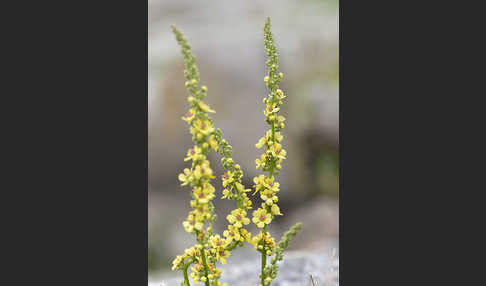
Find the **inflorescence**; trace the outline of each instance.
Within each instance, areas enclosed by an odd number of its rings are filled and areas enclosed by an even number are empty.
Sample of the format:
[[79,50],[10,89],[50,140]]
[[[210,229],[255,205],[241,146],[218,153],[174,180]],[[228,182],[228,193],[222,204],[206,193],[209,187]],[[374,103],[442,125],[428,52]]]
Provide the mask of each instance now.
[[[241,166],[232,160],[232,147],[222,136],[221,130],[214,127],[210,114],[215,112],[204,100],[208,90],[206,86],[200,86],[200,78],[195,58],[188,43],[179,30],[172,25],[173,31],[182,50],[185,66],[184,75],[186,80],[185,85],[189,93],[188,101],[191,109],[181,118],[189,124],[194,146],[188,150],[184,161],[192,161],[191,167],[183,170],[179,177],[182,186],[190,185],[192,198],[190,202],[192,209],[182,224],[186,232],[194,234],[197,244],[187,249],[174,259],[172,270],[182,270],[184,278],[181,286],[189,286],[189,275],[195,283],[201,281],[207,286],[218,286],[227,285],[218,281],[221,276],[221,269],[217,268],[217,263],[225,264],[232,251],[246,242],[250,243],[261,253],[262,261],[260,278],[262,286],[269,285],[275,279],[278,269],[276,262],[283,259],[283,252],[301,227],[300,222],[292,227],[277,244],[274,239],[267,230],[267,225],[278,215],[282,215],[279,207],[277,194],[280,186],[275,177],[282,167],[281,163],[286,157],[286,153],[281,144],[283,137],[280,132],[284,127],[285,118],[278,113],[285,97],[284,93],[278,86],[284,75],[278,71],[278,56],[270,29],[270,21],[268,18],[264,27],[265,50],[268,58],[266,63],[268,71],[264,81],[270,92],[263,102],[265,106],[264,115],[270,128],[256,145],[257,149],[264,147],[265,151],[256,161],[256,167],[267,173],[254,177],[254,194],[258,193],[262,201],[261,207],[253,211],[251,221],[262,230],[253,237],[245,227],[251,223],[247,213],[254,208],[247,194],[252,191],[242,184],[243,173]],[[213,150],[222,156],[221,163],[225,170],[221,177],[223,190],[221,198],[235,201],[237,207],[226,216],[228,224],[222,235],[213,233],[213,226],[217,218],[212,201],[215,197],[215,189],[210,180],[215,178],[207,156]],[[269,265],[265,261],[270,254],[274,256]],[[192,270],[188,276],[188,269]]]

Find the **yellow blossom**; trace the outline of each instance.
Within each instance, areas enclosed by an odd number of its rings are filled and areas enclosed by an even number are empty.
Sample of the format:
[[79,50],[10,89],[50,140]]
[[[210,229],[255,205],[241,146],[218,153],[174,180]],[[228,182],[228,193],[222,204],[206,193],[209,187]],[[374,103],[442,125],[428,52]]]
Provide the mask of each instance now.
[[194,189],[194,196],[199,203],[204,204],[208,203],[208,202],[214,198],[214,193],[213,195],[214,189],[215,188],[208,184],[208,185],[212,187],[212,189],[208,187],[204,188],[198,187]]
[[192,148],[190,148],[187,152],[186,159],[185,157],[184,161],[192,160],[195,161],[204,159],[205,157],[202,153],[202,149],[198,146],[197,145]]
[[240,228],[244,225],[248,225],[250,222],[249,218],[246,217],[246,211],[241,209],[235,209],[227,216],[227,220],[235,226],[239,228]]
[[223,195],[221,198],[221,199],[225,199],[226,198],[231,199],[232,192],[230,191],[232,190],[226,189],[225,189],[222,191]]
[[259,168],[264,168],[266,164],[267,156],[266,154],[262,154],[260,158],[255,160],[257,170]]
[[211,247],[216,249],[217,248],[225,248],[228,244],[227,240],[223,239],[217,234],[218,235],[211,236],[209,240]]
[[263,228],[265,225],[270,223],[272,219],[271,216],[271,214],[267,213],[265,209],[259,208],[253,212],[253,218],[252,220],[255,225],[260,228]]
[[282,149],[282,148],[281,144],[277,143],[270,147],[270,151],[272,155],[273,156],[280,159],[286,159],[286,150]]
[[199,103],[198,104],[202,111],[203,110],[204,112],[208,112],[213,113],[216,112],[210,108],[208,104],[204,103],[203,101],[199,101]]
[[209,161],[205,160],[205,161],[195,167],[194,170],[193,174],[196,179],[198,180],[202,177],[207,178],[205,179],[215,178],[213,175],[213,171],[210,167]]
[[210,121],[206,120],[197,119],[193,121],[193,125],[190,129],[190,134],[194,134],[202,139],[203,137],[208,135],[213,132],[214,132],[214,128]]
[[282,215],[278,206],[279,205],[273,204],[271,207],[271,213],[275,215]]
[[214,136],[211,135],[209,138],[209,143],[210,147],[216,151],[218,151],[218,143],[214,137]]
[[218,248],[216,252],[216,259],[220,261],[223,264],[227,263],[225,258],[229,257],[230,253],[230,252],[223,248]]
[[269,105],[268,105],[264,111],[265,116],[270,116],[272,114],[276,113],[281,109],[275,104],[271,104]]
[[179,174],[178,179],[182,182],[181,186],[184,186],[188,184],[194,180],[194,176],[193,176],[191,171],[187,168],[185,168],[183,172],[185,172],[184,173]]
[[182,119],[190,124],[195,117],[195,115],[196,111],[194,109],[190,109],[182,118]]
[[241,234],[240,241],[246,241],[250,242],[251,238],[251,232],[248,232],[246,229],[242,228],[240,230]]
[[223,181],[222,183],[223,187],[227,187],[226,186],[234,181],[233,174],[233,172],[229,171],[225,172],[222,176],[222,181]]
[[239,228],[233,225],[228,225],[228,229],[223,232],[223,234],[228,240],[230,242],[233,240],[239,241],[240,239],[240,233]]

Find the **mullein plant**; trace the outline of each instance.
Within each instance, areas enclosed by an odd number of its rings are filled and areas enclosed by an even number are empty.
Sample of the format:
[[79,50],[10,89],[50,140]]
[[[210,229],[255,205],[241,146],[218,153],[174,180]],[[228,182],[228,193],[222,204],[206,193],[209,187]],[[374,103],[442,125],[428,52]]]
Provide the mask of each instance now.
[[[271,128],[256,144],[257,148],[265,147],[265,153],[256,160],[256,166],[266,173],[254,178],[254,195],[258,193],[262,201],[261,207],[253,211],[251,220],[261,231],[254,236],[245,228],[250,222],[249,213],[253,208],[252,203],[247,194],[252,192],[242,184],[243,173],[241,166],[232,159],[232,146],[223,138],[221,130],[214,127],[210,114],[215,112],[204,100],[208,90],[206,86],[201,86],[196,60],[187,41],[176,27],[171,26],[181,48],[185,65],[184,75],[186,80],[185,84],[189,94],[188,101],[191,109],[181,118],[189,124],[194,146],[187,151],[186,161],[192,161],[191,168],[185,168],[179,177],[182,186],[188,185],[192,188],[190,204],[192,208],[183,224],[184,229],[195,236],[197,243],[175,258],[172,270],[181,270],[184,278],[182,286],[190,286],[189,276],[195,283],[202,282],[207,286],[223,286],[228,284],[219,282],[222,270],[216,267],[218,263],[225,264],[232,251],[237,247],[244,246],[245,241],[252,244],[261,255],[261,286],[269,285],[276,277],[278,270],[277,262],[283,259],[283,252],[300,229],[301,223],[294,225],[277,244],[266,228],[275,217],[282,214],[277,204],[278,200],[279,183],[275,179],[281,169],[281,164],[287,154],[280,143],[283,137],[280,132],[284,127],[284,117],[278,114],[285,95],[278,85],[283,77],[282,73],[278,72],[278,56],[270,29],[270,20],[267,19],[264,29],[265,47],[268,58],[267,63],[268,75],[263,79],[270,92],[264,100],[266,121]],[[212,201],[215,197],[215,189],[211,182],[214,177],[207,155],[213,150],[223,156],[221,162],[225,172],[221,177],[223,190],[221,198],[235,201],[237,207],[226,216],[228,224],[222,234],[213,234],[213,226],[217,218]],[[266,259],[273,256],[269,264]]]

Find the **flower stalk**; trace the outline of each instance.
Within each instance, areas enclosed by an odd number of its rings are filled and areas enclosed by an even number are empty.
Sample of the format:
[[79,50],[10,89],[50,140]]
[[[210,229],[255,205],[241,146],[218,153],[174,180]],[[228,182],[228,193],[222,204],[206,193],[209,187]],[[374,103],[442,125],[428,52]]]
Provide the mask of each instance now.
[[[226,286],[227,284],[218,281],[221,276],[221,270],[216,267],[217,263],[225,264],[232,251],[246,242],[251,243],[261,254],[261,286],[267,286],[272,282],[278,270],[277,261],[281,260],[283,251],[300,228],[300,224],[295,225],[277,245],[266,228],[276,215],[281,215],[277,195],[280,185],[275,179],[281,169],[281,163],[286,157],[286,153],[281,144],[283,137],[280,132],[284,127],[285,118],[278,113],[285,97],[278,85],[284,75],[278,71],[278,56],[270,29],[270,22],[268,18],[264,27],[264,45],[268,59],[266,63],[268,72],[263,80],[271,93],[264,100],[266,121],[271,127],[255,146],[259,148],[265,147],[265,153],[255,160],[256,166],[266,173],[254,178],[254,194],[258,193],[262,201],[261,207],[253,211],[251,220],[247,217],[248,211],[253,209],[252,203],[247,194],[252,189],[246,189],[242,182],[243,172],[240,165],[235,163],[232,157],[232,147],[222,136],[221,130],[214,127],[210,114],[215,112],[204,100],[208,90],[206,86],[201,86],[196,60],[187,41],[179,30],[172,25],[173,31],[180,46],[185,64],[184,75],[186,80],[185,85],[189,93],[188,101],[190,105],[189,111],[181,118],[188,123],[194,146],[188,150],[184,161],[192,161],[190,168],[185,168],[178,178],[181,182],[181,186],[191,186],[191,204],[192,209],[182,224],[186,232],[194,234],[197,244],[185,250],[183,254],[176,257],[173,262],[172,270],[182,270],[184,279],[182,286],[189,286],[189,276],[196,282],[202,282],[207,286]],[[221,178],[223,190],[221,199],[235,200],[236,206],[226,217],[228,224],[222,235],[213,234],[213,226],[217,218],[212,201],[215,197],[215,189],[211,183],[214,176],[207,155],[213,151],[218,152],[222,157],[221,162],[225,171]],[[251,222],[263,230],[254,236],[245,228]],[[267,266],[267,257],[273,254],[274,257]],[[189,266],[192,272],[188,276]]]

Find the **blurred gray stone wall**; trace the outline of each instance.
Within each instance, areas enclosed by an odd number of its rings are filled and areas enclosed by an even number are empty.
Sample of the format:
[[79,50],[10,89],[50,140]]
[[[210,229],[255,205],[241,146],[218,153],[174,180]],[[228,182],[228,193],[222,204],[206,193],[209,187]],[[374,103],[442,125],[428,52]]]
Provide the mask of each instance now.
[[[280,69],[285,74],[281,88],[287,95],[281,113],[287,118],[283,144],[289,155],[278,178],[282,186],[280,194],[284,216],[271,227],[277,237],[298,220],[305,222],[301,240],[297,239],[295,246],[322,245],[327,238],[337,238],[337,202],[327,198],[314,199],[316,195],[330,193],[336,198],[337,187],[338,133],[339,129],[338,112],[339,93],[338,82],[338,0],[315,0],[293,1],[288,0],[240,1],[149,0],[148,43],[148,104],[149,212],[149,264],[157,268],[166,268],[172,257],[193,243],[193,238],[184,232],[180,224],[189,210],[188,202],[189,198],[188,189],[179,187],[177,176],[188,164],[182,160],[192,144],[187,124],[180,118],[188,109],[184,84],[182,55],[170,28],[171,23],[176,25],[186,36],[197,58],[202,81],[209,89],[207,101],[217,112],[213,115],[216,127],[222,128],[224,137],[233,145],[234,159],[242,165],[245,175],[244,182],[249,188],[253,177],[258,175],[254,161],[263,152],[254,145],[269,127],[264,122],[262,99],[268,94],[262,78],[266,75],[263,42],[263,25],[267,16],[271,17],[272,29],[280,55]],[[235,206],[230,203],[218,199],[216,203],[219,211],[218,228],[224,227],[226,212]],[[221,192],[219,177],[222,172],[219,155],[213,154],[210,159],[218,178],[214,182],[217,192]]]

